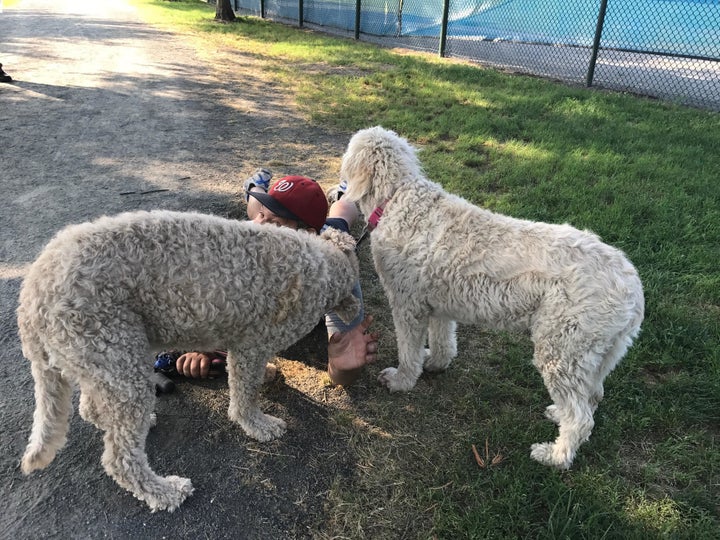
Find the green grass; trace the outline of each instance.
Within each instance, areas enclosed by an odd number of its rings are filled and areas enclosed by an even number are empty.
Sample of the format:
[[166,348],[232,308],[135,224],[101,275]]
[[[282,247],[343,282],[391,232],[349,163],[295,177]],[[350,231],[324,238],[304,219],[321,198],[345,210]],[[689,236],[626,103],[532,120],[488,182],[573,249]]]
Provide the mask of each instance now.
[[[328,497],[327,515],[319,518],[317,537],[390,538],[720,538],[720,216],[720,115],[622,94],[575,88],[536,78],[512,75],[419,54],[411,55],[246,17],[231,25],[213,24],[214,8],[197,2],[136,1],[148,19],[200,37],[204,41],[253,53],[264,61],[267,76],[290,92],[309,122],[348,133],[376,124],[391,128],[422,148],[421,159],[430,177],[474,203],[518,217],[570,224],[595,231],[606,241],[624,250],[640,271],[646,293],[646,317],[641,337],[606,383],[606,398],[598,410],[593,437],[582,446],[572,470],[561,474],[534,463],[528,456],[531,443],[555,437],[554,427],[541,419],[548,396],[528,362],[532,349],[526,337],[487,333],[473,326],[460,329],[458,358],[446,375],[423,377],[414,393],[392,396],[368,383],[365,398],[352,413],[339,411],[336,420],[359,460],[351,483],[337,483]],[[383,359],[395,358],[392,323],[366,254],[364,258],[366,302],[386,334],[382,344]],[[502,463],[481,470],[469,451],[472,443],[483,451],[487,440],[490,453],[503,455]]]

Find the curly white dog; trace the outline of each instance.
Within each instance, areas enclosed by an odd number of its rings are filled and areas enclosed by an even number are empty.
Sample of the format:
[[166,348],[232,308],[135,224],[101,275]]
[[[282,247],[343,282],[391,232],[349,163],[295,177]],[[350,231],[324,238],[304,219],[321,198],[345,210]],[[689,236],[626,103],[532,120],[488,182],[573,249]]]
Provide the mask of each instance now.
[[[559,425],[559,435],[554,443],[533,444],[531,457],[544,464],[569,469],[579,446],[588,439],[594,426],[593,415],[604,394],[603,382],[637,336],[644,316],[644,295],[638,273],[622,252],[601,242],[594,234],[565,225],[555,225],[515,219],[482,209],[448,193],[425,177],[415,149],[404,139],[380,126],[358,131],[350,141],[342,160],[341,177],[348,181],[347,198],[356,201],[371,227],[377,225],[371,236],[374,263],[392,309],[398,347],[399,367],[382,370],[380,381],[392,391],[410,391],[424,369],[432,372],[446,369],[456,354],[455,321],[480,324],[494,329],[529,330],[534,344],[534,362],[554,403],[546,408],[546,416]],[[423,349],[427,339],[429,351]]]
[[351,235],[330,229],[319,237],[306,232],[199,214],[158,211],[127,213],[65,228],[50,242],[30,268],[21,289],[17,320],[24,354],[30,361],[35,384],[36,407],[32,432],[21,465],[24,474],[47,466],[65,443],[72,407],[72,383],[80,384],[80,416],[105,431],[103,464],[107,473],[153,510],[175,510],[193,490],[190,480],[176,476],[160,477],[149,468],[144,442],[153,421],[154,392],[150,351],[171,347],[189,350],[228,349],[229,416],[252,438],[267,442],[285,433],[284,421],[261,412],[256,401],[267,360],[311,331],[325,313],[334,307],[341,317],[351,321],[359,309],[359,302],[350,292],[360,273]]

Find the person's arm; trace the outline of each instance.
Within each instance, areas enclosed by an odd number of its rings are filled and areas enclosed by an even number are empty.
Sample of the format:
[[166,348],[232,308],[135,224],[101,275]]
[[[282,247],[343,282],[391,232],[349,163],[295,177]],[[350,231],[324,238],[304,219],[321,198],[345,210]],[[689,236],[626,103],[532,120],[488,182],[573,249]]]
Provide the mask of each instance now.
[[[345,386],[352,384],[360,377],[364,366],[377,360],[378,342],[378,333],[368,333],[368,329],[372,322],[372,316],[365,316],[363,307],[356,319],[347,325],[333,312],[326,314],[326,324],[329,336],[328,347],[328,375],[333,383]],[[359,215],[356,204],[343,198],[336,201],[331,205],[328,216],[328,225],[349,233],[349,228],[357,219]],[[353,288],[353,293],[359,300],[362,306],[363,302],[360,284],[358,281]]]

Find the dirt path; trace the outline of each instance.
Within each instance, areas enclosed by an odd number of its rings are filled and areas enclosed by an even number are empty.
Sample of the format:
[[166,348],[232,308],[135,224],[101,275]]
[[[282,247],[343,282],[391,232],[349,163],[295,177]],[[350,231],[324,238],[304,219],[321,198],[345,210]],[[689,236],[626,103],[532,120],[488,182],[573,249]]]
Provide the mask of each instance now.
[[106,476],[101,466],[102,434],[74,415],[67,446],[46,470],[24,478],[17,466],[29,433],[34,406],[32,378],[20,349],[15,318],[18,290],[27,267],[54,233],[65,225],[127,210],[163,208],[193,210],[236,216],[239,181],[260,165],[270,165],[278,174],[305,173],[328,185],[334,181],[347,134],[331,134],[307,125],[281,90],[267,81],[257,61],[231,52],[199,55],[192,40],[149,28],[123,0],[24,0],[19,6],[0,14],[0,61],[16,83],[0,85],[0,190],[3,202],[0,220],[0,351],[0,445],[0,538],[301,538],[311,536],[323,522],[326,495],[333,481],[343,481],[353,464],[345,439],[333,428],[332,414],[350,400],[345,391],[323,387],[322,333],[297,354],[314,357],[318,368],[285,360],[280,378],[264,392],[265,409],[289,422],[289,431],[281,441],[263,445],[251,441],[226,418],[227,396],[225,380],[179,384],[176,393],[158,398],[158,425],[146,443],[151,464],[160,473],[191,477],[197,492],[175,513],[150,514],[146,507]]

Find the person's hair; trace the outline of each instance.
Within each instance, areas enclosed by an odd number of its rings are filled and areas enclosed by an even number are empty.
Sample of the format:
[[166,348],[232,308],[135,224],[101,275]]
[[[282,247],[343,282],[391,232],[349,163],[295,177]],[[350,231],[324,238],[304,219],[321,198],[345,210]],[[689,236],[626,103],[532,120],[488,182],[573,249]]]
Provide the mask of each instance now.
[[318,232],[315,228],[307,224],[304,221],[300,220],[295,222],[298,224],[298,229],[307,230],[311,231],[317,234]]

